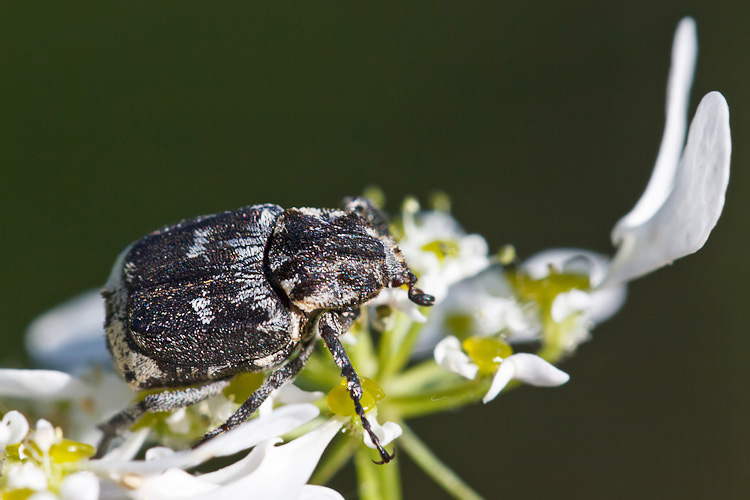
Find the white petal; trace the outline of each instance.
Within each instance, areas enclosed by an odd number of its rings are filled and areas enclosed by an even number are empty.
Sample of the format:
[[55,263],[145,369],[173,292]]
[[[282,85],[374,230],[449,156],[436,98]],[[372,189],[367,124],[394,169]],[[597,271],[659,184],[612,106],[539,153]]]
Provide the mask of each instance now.
[[[369,415],[368,419],[371,425],[373,431],[379,440],[381,445],[385,446],[400,436],[403,432],[402,428],[394,422],[387,422],[381,426],[374,415]],[[369,433],[365,432],[363,434],[364,444],[371,449],[376,449],[376,447],[372,441]]]
[[447,336],[437,344],[434,350],[434,357],[436,362],[445,369],[458,374],[468,379],[474,379],[478,371],[478,366],[472,362],[468,356],[463,351],[459,339],[453,336]]
[[[651,178],[643,195],[631,212],[621,219],[617,226],[631,227],[642,224],[652,217],[665,202],[672,188],[685,138],[690,89],[692,85],[697,49],[697,39],[695,23],[692,18],[684,18],[679,24],[675,33],[672,50],[672,60],[667,87],[666,120],[662,141]],[[619,232],[616,226],[613,236]]]
[[145,461],[150,461],[161,460],[174,455],[175,451],[165,446],[155,446],[147,450],[144,457]]
[[703,97],[691,126],[686,147],[679,165],[673,187],[666,200],[648,220],[639,224],[631,224],[627,216],[617,224],[613,232],[613,240],[619,246],[603,286],[626,282],[648,273],[700,249],[705,243],[711,231],[717,222],[723,208],[728,180],[731,149],[728,106],[720,93],[712,92]]
[[98,480],[94,474],[85,471],[72,474],[66,477],[63,482],[60,489],[60,497],[64,500],[98,500],[100,488]]
[[126,462],[132,460],[139,452],[150,432],[147,427],[131,433],[127,435],[124,441],[118,447],[111,449],[104,457],[94,462],[101,465],[110,462]]
[[[298,499],[304,486],[310,477],[327,445],[340,429],[343,422],[336,419],[331,419],[325,424],[290,442],[281,446],[258,446],[241,462],[248,467],[244,470],[234,469],[231,478],[222,477],[223,486],[211,493],[194,498],[208,500],[243,499],[248,498],[248,491],[254,495],[250,498]],[[223,470],[201,476],[204,480],[214,482],[215,475],[223,475]],[[255,454],[263,457],[251,457]]]
[[310,421],[319,414],[319,410],[312,404],[287,405],[279,408],[267,416],[262,416],[247,422],[237,428],[216,437],[194,449],[177,452],[169,456],[149,461],[90,460],[87,465],[88,469],[105,476],[112,474],[121,475],[127,473],[146,475],[159,473],[170,468],[187,468],[197,465],[215,457],[228,456],[256,445],[261,442],[284,434]]
[[50,401],[84,397],[91,391],[84,382],[66,373],[48,370],[0,369],[0,397],[14,397],[26,399],[40,399]]
[[307,391],[303,390],[291,383],[287,383],[275,391],[274,399],[280,403],[286,404],[311,403],[322,397],[323,393],[319,391]]
[[47,487],[47,477],[43,470],[30,461],[17,466],[13,467],[7,472],[7,489],[11,490],[14,489],[28,488],[34,490],[45,490]]
[[58,500],[58,497],[54,494],[50,492],[46,491],[42,491],[44,492],[38,492],[29,497],[28,500]]
[[180,469],[169,469],[161,474],[147,478],[138,486],[134,493],[134,497],[142,500],[153,499],[165,500],[195,498],[201,498],[218,489],[218,486],[203,480],[201,476],[196,477]]
[[404,313],[414,321],[422,323],[428,320],[421,312],[416,304],[409,299],[407,290],[400,288],[384,288],[378,295],[366,304],[370,306],[388,305]]
[[300,497],[300,500],[344,500],[344,497],[339,493],[333,489],[317,485],[305,485],[302,489]]
[[554,322],[560,323],[566,319],[572,314],[581,313],[587,311],[591,306],[592,301],[590,293],[574,289],[567,292],[558,294],[553,301],[551,308],[551,316]]
[[525,353],[518,353],[510,356],[501,363],[488,392],[483,399],[484,404],[493,400],[511,380],[515,379],[532,385],[549,387],[562,385],[569,380],[569,375],[554,366],[536,355]]
[[24,415],[17,411],[11,410],[4,415],[0,427],[0,450],[4,450],[7,445],[20,443],[25,437],[29,430],[29,425],[27,420]]
[[104,329],[105,312],[104,301],[99,291],[90,291],[64,303],[36,318],[29,326],[26,333],[26,344],[27,350],[33,359],[42,366],[71,372],[78,368],[95,364],[107,366],[110,362],[105,342]]
[[45,455],[56,441],[55,430],[51,423],[44,419],[39,419],[37,422],[35,432],[33,438],[34,441],[38,446]]

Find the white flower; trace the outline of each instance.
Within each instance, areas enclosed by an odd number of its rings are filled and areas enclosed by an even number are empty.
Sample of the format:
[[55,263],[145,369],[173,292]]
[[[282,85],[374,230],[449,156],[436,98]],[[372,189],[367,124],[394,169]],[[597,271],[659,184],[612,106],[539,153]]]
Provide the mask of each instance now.
[[708,93],[700,103],[690,127],[687,143],[683,149],[687,119],[688,98],[693,75],[697,46],[694,20],[686,18],[680,22],[675,35],[667,92],[666,125],[656,164],[647,188],[633,209],[617,223],[612,233],[612,240],[618,250],[600,287],[604,287],[632,280],[697,251],[703,246],[722,212],[729,175],[731,148],[728,105],[719,92]]
[[[486,403],[494,399],[510,381],[514,379],[531,385],[549,387],[562,385],[569,380],[568,374],[536,355],[525,353],[517,353],[509,356],[501,361],[493,379],[491,386],[482,401]],[[474,379],[480,368],[463,352],[459,341],[456,337],[448,336],[439,343],[435,350],[435,356],[436,362],[448,370],[459,374],[469,379]]]
[[433,295],[438,303],[444,299],[450,286],[462,280],[477,274],[489,266],[488,247],[484,238],[476,234],[467,235],[455,219],[445,212],[437,211],[427,211],[419,212],[419,206],[416,200],[407,200],[404,205],[403,214],[403,235],[399,242],[399,246],[411,268],[419,277],[419,287]]
[[540,280],[549,276],[551,271],[563,274],[587,276],[590,282],[590,287],[587,291],[575,289],[558,295],[552,305],[552,318],[559,323],[572,314],[577,313],[584,313],[591,326],[601,323],[608,319],[620,309],[626,300],[627,288],[624,284],[605,287],[598,286],[603,280],[608,270],[610,262],[606,256],[586,250],[576,249],[554,249],[538,253],[523,262],[519,268],[533,280]]

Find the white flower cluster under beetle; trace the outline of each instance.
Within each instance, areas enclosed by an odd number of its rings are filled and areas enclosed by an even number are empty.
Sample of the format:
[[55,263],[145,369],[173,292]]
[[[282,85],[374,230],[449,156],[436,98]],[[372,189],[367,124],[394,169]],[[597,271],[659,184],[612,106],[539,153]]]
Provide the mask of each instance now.
[[422,306],[432,305],[434,298],[414,287],[417,278],[410,270],[387,227],[386,217],[365,198],[346,199],[344,210],[307,208],[283,209],[275,204],[258,205],[185,221],[154,232],[128,247],[120,256],[105,287],[107,344],[117,370],[134,390],[177,388],[182,390],[152,394],[99,426],[105,434],[98,453],[105,453],[110,440],[124,431],[146,412],[160,412],[195,404],[222,391],[237,373],[270,371],[265,381],[224,424],[204,435],[203,441],[236,427],[253,414],[273,390],[297,376],[313,350],[317,332],[322,337],[346,380],[358,416],[385,464],[394,457],[385,451],[369,424],[359,400],[363,393],[361,382],[338,338],[352,326],[361,305],[376,297],[385,288],[409,285],[408,299]]

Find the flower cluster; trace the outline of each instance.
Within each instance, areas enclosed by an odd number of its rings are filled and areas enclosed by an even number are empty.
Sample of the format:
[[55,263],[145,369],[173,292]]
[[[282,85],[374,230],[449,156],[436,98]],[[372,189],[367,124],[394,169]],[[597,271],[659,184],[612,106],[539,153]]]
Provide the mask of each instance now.
[[[450,214],[448,196],[437,195],[430,210],[422,210],[415,199],[407,199],[393,225],[393,234],[424,289],[436,297],[436,305],[428,310],[409,302],[406,289],[388,289],[362,309],[359,320],[342,341],[363,382],[362,406],[383,446],[396,442],[430,477],[457,498],[478,498],[477,494],[433,454],[405,423],[409,419],[494,399],[505,389],[524,383],[537,386],[559,386],[570,377],[554,365],[590,338],[591,328],[613,315],[624,304],[627,282],[701,249],[720,216],[728,179],[731,147],[727,105],[720,93],[711,92],[702,99],[686,136],[688,98],[696,56],[695,24],[685,18],[676,31],[667,91],[667,120],[660,152],[648,187],[632,211],[617,223],[611,235],[617,250],[613,258],[580,249],[547,250],[521,262],[509,246],[493,254],[481,235],[467,234]],[[386,466],[373,465],[373,444],[362,428],[340,374],[326,351],[317,348],[296,381],[275,391],[246,424],[190,449],[205,432],[226,420],[262,382],[262,374],[239,374],[222,393],[196,405],[171,412],[147,414],[102,458],[93,458],[100,433],[95,427],[136,398],[122,381],[102,367],[109,365],[102,332],[104,308],[98,293],[91,292],[44,315],[30,327],[27,338],[30,354],[48,370],[0,370],[0,396],[22,411],[6,411],[0,425],[0,491],[3,499],[188,498],[224,498],[340,499],[342,495],[323,485],[353,457],[363,499],[400,498],[397,460]],[[26,417],[42,416],[32,431]]]

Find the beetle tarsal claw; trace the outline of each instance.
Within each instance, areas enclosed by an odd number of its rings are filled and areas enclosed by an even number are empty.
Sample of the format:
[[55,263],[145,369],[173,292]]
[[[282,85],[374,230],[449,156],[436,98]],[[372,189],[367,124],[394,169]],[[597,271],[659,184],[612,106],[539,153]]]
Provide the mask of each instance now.
[[377,465],[381,465],[386,464],[393,460],[396,456],[396,449],[394,448],[392,454],[388,454],[381,446],[378,450],[382,459],[382,460],[378,461],[372,460]]

